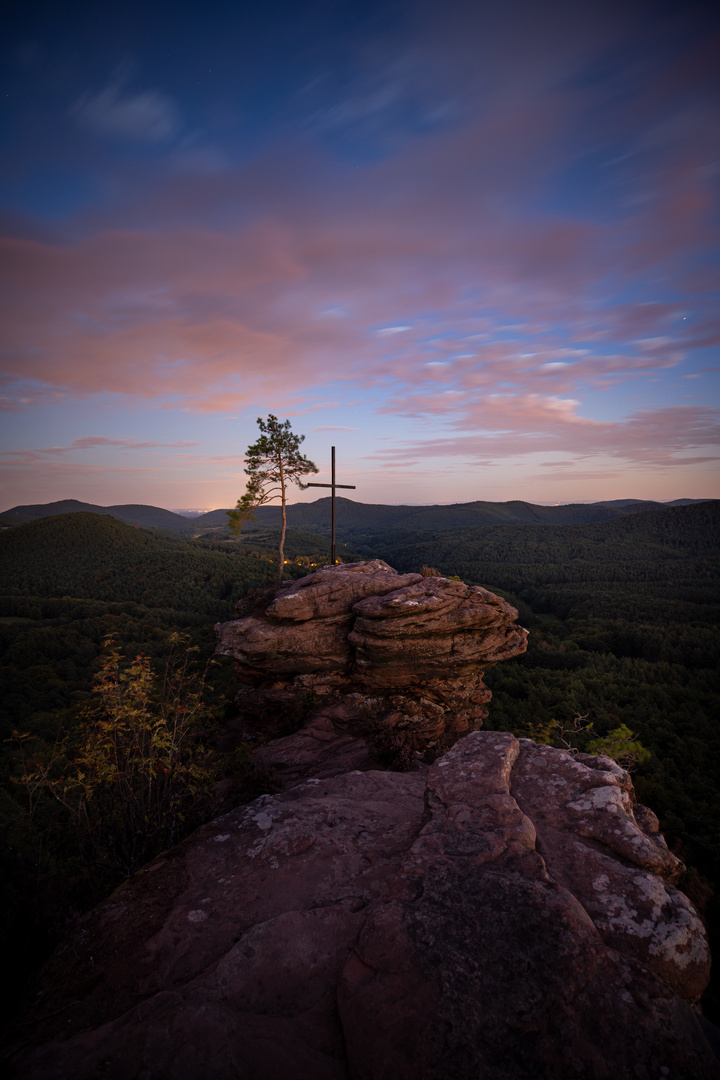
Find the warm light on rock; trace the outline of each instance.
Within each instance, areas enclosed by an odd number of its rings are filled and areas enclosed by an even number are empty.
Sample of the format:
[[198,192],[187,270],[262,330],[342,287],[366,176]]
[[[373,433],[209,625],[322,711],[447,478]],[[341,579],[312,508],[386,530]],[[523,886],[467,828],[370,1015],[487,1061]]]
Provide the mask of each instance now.
[[481,679],[488,666],[526,651],[527,631],[517,625],[517,611],[491,591],[444,578],[398,573],[381,560],[328,567],[279,589],[247,615],[247,601],[238,605],[244,617],[217,626],[218,652],[233,657],[238,678],[253,689],[242,690],[237,699],[241,710],[258,713],[308,691],[325,700],[332,698],[357,706],[370,694],[377,721],[410,734],[418,745],[481,726],[491,694]]

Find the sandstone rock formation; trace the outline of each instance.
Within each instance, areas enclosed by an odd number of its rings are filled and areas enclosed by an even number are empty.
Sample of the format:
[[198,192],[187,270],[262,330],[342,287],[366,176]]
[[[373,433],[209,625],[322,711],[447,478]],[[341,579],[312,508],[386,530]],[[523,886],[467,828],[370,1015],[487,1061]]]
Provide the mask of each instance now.
[[[266,747],[268,756],[306,773],[280,794],[261,798],[218,819],[149,865],[83,920],[79,932],[48,964],[33,1011],[24,1017],[9,1059],[17,1080],[258,1080],[601,1080],[708,1080],[720,1073],[692,1003],[706,982],[709,960],[703,927],[688,900],[670,882],[680,867],[658,833],[654,816],[636,805],[628,775],[609,759],[570,754],[501,733],[475,731],[433,764],[408,773],[375,772],[360,741],[350,738],[327,711],[311,728]],[[333,749],[338,763],[352,770],[333,776]]]
[[525,651],[527,631],[516,625],[517,611],[488,590],[439,577],[423,577],[418,574],[399,575],[383,561],[374,561],[326,568],[279,588],[249,614],[241,601],[241,618],[216,626],[219,653],[233,656],[238,679],[253,688],[241,691],[237,703],[247,712],[283,707],[303,693],[372,710],[381,725],[410,733],[418,746],[435,741],[447,732],[459,733],[481,726],[491,694],[481,679],[487,667]]

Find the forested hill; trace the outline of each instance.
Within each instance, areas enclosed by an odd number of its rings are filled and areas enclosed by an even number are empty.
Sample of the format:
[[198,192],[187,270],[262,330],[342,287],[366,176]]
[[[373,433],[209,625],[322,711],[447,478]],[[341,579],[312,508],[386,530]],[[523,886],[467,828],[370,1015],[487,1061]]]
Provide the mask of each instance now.
[[63,500],[54,503],[17,506],[0,515],[0,526],[12,526],[52,516],[85,512],[111,517],[130,525],[147,528],[161,528],[187,535],[193,535],[196,530],[192,521],[174,512],[153,506],[138,504],[116,505],[104,507],[72,500]]
[[[450,529],[501,524],[580,524],[613,520],[653,509],[666,509],[665,504],[641,500],[618,500],[614,502],[544,506],[521,501],[497,503],[481,501],[448,505],[426,506],[367,504],[339,497],[336,501],[337,528],[347,536],[373,529]],[[84,511],[111,517],[138,527],[168,530],[186,536],[200,535],[213,529],[228,528],[227,509],[217,509],[190,519],[158,507],[131,504],[103,507],[71,500],[53,503],[18,506],[0,514],[0,527],[14,526],[47,517]],[[330,528],[332,499],[325,497],[311,503],[291,504],[288,508],[288,522],[295,528],[324,532]],[[280,526],[281,508],[274,505],[259,508],[249,530]],[[677,500],[677,503],[692,503],[700,500]]]
[[[343,498],[336,498],[336,522],[339,529],[356,531],[369,528],[446,529],[497,524],[589,522],[609,520],[627,513],[627,508],[619,509],[589,505],[574,505],[547,507],[519,501],[496,503],[478,501],[464,504],[425,506],[395,506],[359,503]],[[306,528],[315,525],[326,525],[330,523],[331,499],[325,498],[311,504],[296,504],[288,508],[288,520],[297,527]],[[263,507],[256,515],[257,522],[270,524],[279,521],[279,507]]]
[[[645,501],[620,500],[617,504],[577,504],[546,506],[517,501],[498,503],[483,501],[446,505],[427,506],[368,504],[340,497],[336,499],[336,526],[339,534],[349,538],[359,533],[378,530],[441,530],[505,524],[527,524],[560,525],[603,522],[654,509],[665,510],[664,504]],[[288,523],[296,528],[312,531],[328,531],[331,520],[331,498],[325,497],[311,503],[290,504],[287,509]],[[254,521],[247,529],[280,526],[281,507],[273,505],[258,508]],[[226,510],[216,510],[193,519],[197,528],[221,527],[227,524]]]
[[79,511],[75,513],[50,516],[22,524],[17,528],[0,532],[0,553],[4,560],[14,556],[22,558],[35,557],[41,552],[50,559],[60,553],[71,552],[80,554],[81,549],[89,554],[101,553],[109,548],[120,547],[144,551],[150,549],[160,542],[148,533],[127,525],[108,515],[103,516],[90,512]]
[[156,536],[106,516],[80,512],[37,520],[0,532],[0,604],[7,606],[11,598],[71,597],[116,602],[128,601],[155,609],[174,609],[183,615],[184,624],[210,621],[230,614],[233,604],[250,586],[267,586],[275,577],[272,563],[252,555],[240,554],[234,545],[231,550],[218,550],[198,542]]
[[697,553],[705,552],[711,555],[720,555],[720,499],[685,505],[669,506],[665,508],[646,511],[598,526],[594,533],[605,542],[618,540],[661,545]]
[[619,580],[623,578],[653,580],[661,570],[665,577],[690,557],[702,555],[713,562],[715,575],[720,557],[720,499],[693,505],[672,507],[635,514],[618,520],[593,524],[549,525],[513,524],[443,530],[368,531],[357,545],[360,552],[382,557],[400,570],[418,569],[425,563],[447,573],[456,573],[466,579],[482,580],[492,588],[496,566],[503,564],[503,581],[513,578],[513,584],[504,587],[519,588],[519,582],[537,584],[548,579],[548,568],[553,566],[554,580],[576,580],[586,582],[600,579]]

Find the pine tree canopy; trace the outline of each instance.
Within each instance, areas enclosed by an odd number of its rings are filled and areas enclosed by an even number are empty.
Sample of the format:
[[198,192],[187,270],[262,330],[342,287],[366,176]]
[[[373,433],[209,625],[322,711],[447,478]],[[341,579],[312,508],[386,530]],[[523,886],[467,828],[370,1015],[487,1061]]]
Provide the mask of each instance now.
[[235,509],[227,514],[231,526],[238,534],[247,520],[252,519],[257,508],[279,498],[282,506],[282,528],[279,552],[279,571],[278,580],[282,580],[284,543],[286,524],[285,512],[287,485],[292,482],[303,488],[301,477],[319,472],[317,466],[300,452],[300,446],[306,436],[293,433],[289,419],[281,423],[275,415],[271,414],[265,420],[258,418],[257,422],[261,432],[257,441],[248,447],[245,456],[245,471],[248,476],[246,492],[238,501]]

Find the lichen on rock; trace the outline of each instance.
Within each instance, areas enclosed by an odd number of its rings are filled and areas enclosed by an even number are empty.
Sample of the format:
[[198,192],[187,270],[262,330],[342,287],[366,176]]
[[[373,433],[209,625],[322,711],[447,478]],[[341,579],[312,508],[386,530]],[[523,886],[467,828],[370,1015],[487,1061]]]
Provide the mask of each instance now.
[[[87,916],[43,972],[35,1002],[22,1018],[9,1058],[16,1080],[207,1080],[382,1080],[522,1080],[583,1078],[717,1080],[720,1070],[692,1003],[707,981],[708,949],[702,922],[671,881],[679,866],[656,831],[646,832],[627,774],[607,761],[581,761],[566,752],[495,732],[472,732],[434,763],[407,773],[373,771],[357,742],[354,750],[329,713],[317,720],[313,736],[289,735],[275,750],[282,759],[300,748],[309,768],[315,742],[318,774],[291,781],[283,791],[227,813],[148,866]],[[333,775],[332,744],[339,750]]]

